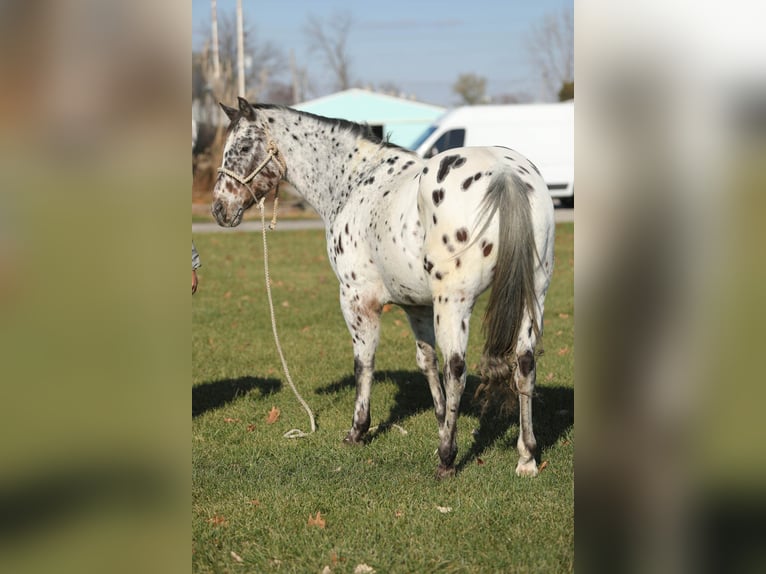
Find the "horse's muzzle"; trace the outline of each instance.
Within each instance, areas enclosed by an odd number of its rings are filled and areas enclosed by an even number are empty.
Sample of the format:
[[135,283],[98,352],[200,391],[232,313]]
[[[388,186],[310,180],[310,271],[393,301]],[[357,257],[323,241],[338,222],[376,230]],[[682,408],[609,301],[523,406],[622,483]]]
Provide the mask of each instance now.
[[244,210],[243,206],[234,206],[220,199],[214,201],[211,207],[211,212],[219,226],[226,227],[235,227],[241,223]]

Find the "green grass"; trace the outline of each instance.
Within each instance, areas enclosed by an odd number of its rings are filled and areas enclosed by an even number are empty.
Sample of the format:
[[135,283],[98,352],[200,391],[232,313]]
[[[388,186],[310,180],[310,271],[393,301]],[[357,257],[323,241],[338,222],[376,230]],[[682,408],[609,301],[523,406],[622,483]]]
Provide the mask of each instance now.
[[[429,390],[415,363],[415,345],[403,311],[395,307],[384,314],[372,396],[372,424],[382,426],[365,447],[347,447],[340,443],[350,425],[354,399],[352,346],[338,304],[338,283],[326,259],[323,231],[283,232],[269,234],[269,252],[279,334],[293,379],[317,416],[318,432],[306,438],[290,440],[281,436],[291,428],[309,429],[308,419],[284,379],[272,335],[263,279],[262,247],[259,234],[229,233],[194,236],[202,261],[199,292],[193,297],[193,531],[192,556],[194,572],[320,572],[328,565],[333,573],[353,572],[358,564],[367,564],[380,573],[414,572],[569,572],[574,562],[573,382],[574,365],[573,224],[557,225],[556,268],[546,304],[544,354],[538,361],[537,395],[534,405],[535,430],[546,466],[537,479],[521,479],[514,475],[518,426],[514,418],[480,423],[472,397],[478,381],[475,375],[482,344],[480,320],[486,296],[476,305],[468,353],[469,377],[459,420],[458,476],[441,482],[435,481],[437,432]],[[307,523],[318,511],[326,522],[324,529]],[[266,423],[272,406],[282,411],[276,424]],[[405,436],[391,422],[406,430]],[[437,507],[452,508],[444,514]]]

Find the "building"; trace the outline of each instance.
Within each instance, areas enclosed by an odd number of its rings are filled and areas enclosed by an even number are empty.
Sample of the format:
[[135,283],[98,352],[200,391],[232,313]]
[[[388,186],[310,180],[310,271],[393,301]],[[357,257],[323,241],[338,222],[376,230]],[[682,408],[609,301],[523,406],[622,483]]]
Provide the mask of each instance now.
[[369,125],[375,134],[403,147],[411,147],[420,135],[447,110],[442,107],[356,88],[339,92],[291,106],[295,109],[327,117],[338,118]]

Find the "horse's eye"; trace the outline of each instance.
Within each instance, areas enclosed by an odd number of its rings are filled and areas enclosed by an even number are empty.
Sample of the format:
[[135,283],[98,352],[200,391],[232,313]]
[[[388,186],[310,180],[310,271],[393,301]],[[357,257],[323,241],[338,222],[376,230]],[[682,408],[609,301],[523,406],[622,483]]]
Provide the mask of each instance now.
[[245,145],[244,147],[243,145],[240,151],[243,153],[247,153],[251,150],[251,146],[249,145]]

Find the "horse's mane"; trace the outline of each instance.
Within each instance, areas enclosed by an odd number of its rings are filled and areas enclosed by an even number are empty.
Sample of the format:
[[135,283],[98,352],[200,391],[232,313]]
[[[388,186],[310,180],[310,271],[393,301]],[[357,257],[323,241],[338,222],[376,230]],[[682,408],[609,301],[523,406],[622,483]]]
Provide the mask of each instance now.
[[282,105],[263,103],[257,104],[252,104],[253,108],[257,110],[277,110],[291,112],[310,118],[326,125],[335,127],[339,130],[350,133],[356,137],[360,137],[374,144],[397,149],[401,149],[408,152],[412,151],[393,143],[387,139],[382,139],[373,133],[369,124],[358,123],[343,119],[337,118],[331,118],[296,109]]

